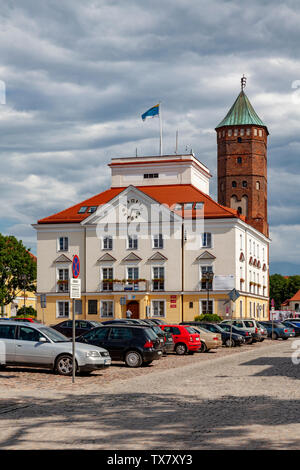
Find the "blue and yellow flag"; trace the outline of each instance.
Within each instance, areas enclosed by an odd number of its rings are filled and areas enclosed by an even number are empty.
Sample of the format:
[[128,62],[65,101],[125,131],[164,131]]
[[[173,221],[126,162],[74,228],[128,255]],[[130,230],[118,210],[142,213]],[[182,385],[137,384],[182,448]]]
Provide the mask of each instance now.
[[159,103],[151,108],[143,114],[141,116],[143,121],[145,121],[147,117],[152,117],[152,118],[159,115]]

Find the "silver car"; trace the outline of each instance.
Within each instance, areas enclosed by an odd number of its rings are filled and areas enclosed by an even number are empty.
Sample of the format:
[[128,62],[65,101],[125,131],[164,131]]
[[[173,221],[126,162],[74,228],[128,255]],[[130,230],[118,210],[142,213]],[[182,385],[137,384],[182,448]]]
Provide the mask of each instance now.
[[[10,321],[1,321],[0,326],[0,367],[12,365],[49,368],[61,375],[72,375],[72,342],[62,334],[55,330],[42,324],[38,324]],[[108,351],[103,348],[86,344],[76,343],[75,350],[75,355],[77,372],[90,372],[97,369],[105,368],[111,364],[111,358]]]

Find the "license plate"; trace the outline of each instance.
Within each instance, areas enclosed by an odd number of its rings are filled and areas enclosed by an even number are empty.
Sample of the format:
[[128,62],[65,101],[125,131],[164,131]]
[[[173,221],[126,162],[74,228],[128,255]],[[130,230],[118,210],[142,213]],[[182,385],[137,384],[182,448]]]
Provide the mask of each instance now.
[[198,338],[196,338],[196,341],[200,341],[200,339]]
[[104,362],[104,364],[111,364],[111,360],[109,359],[105,359]]

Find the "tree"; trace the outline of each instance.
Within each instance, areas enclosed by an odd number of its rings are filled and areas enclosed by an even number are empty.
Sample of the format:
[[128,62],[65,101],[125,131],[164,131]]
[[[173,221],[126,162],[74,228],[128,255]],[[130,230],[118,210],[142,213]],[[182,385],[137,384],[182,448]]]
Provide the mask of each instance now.
[[0,233],[0,297],[1,313],[3,316],[4,310],[4,305],[10,304],[16,297],[19,293],[25,290],[31,292],[36,292],[36,288],[35,284],[36,280],[36,274],[37,270],[35,261],[30,253],[23,244],[22,241],[17,240],[14,236],[5,236]]
[[28,317],[36,317],[37,315],[37,311],[31,306],[25,306],[25,309],[23,305],[22,307],[17,310],[17,316]]
[[300,288],[300,276],[296,275],[287,277],[285,277],[279,274],[274,274],[270,276],[270,299],[274,299],[275,303],[275,309],[280,309],[282,303],[286,300],[290,299]]

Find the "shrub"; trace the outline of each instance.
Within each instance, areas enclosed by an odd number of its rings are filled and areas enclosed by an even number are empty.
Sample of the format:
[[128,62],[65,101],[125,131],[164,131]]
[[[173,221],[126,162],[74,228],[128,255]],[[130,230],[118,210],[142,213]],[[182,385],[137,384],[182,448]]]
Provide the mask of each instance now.
[[202,321],[213,322],[217,322],[217,323],[222,321],[222,318],[215,314],[203,314],[196,316],[194,319],[194,321]]
[[17,316],[28,317],[35,317],[37,316],[37,312],[32,306],[26,307],[23,306],[17,310]]

